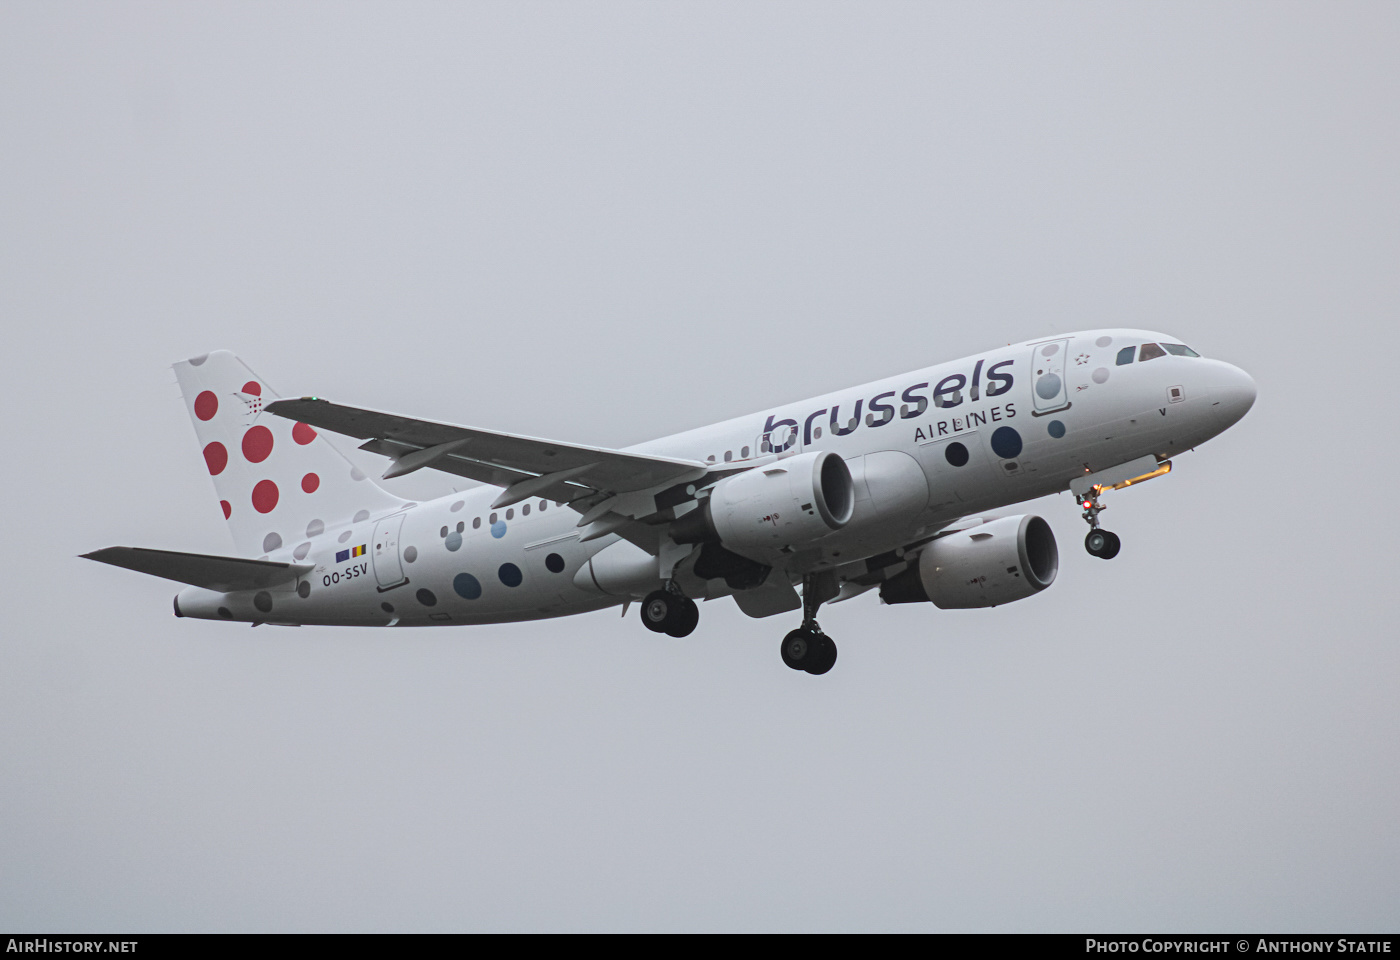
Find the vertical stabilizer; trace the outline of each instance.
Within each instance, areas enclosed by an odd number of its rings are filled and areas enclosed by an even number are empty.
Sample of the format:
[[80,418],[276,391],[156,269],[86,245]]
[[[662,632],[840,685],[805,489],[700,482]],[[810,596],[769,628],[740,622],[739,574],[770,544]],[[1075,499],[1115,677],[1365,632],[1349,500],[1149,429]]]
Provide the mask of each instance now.
[[351,524],[391,512],[407,503],[376,485],[310,426],[263,412],[264,406],[279,397],[233,353],[218,350],[173,365],[222,509],[239,552],[252,557],[290,551],[300,560],[318,537],[333,534]]

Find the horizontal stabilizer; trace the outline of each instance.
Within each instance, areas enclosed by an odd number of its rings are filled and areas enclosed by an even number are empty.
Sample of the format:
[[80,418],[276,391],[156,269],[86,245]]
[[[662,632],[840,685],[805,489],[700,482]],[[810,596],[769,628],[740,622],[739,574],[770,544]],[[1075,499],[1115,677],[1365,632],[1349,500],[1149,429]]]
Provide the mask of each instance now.
[[257,589],[296,579],[314,570],[314,564],[294,564],[129,547],[108,547],[81,556],[86,558],[143,573],[219,592],[229,592]]

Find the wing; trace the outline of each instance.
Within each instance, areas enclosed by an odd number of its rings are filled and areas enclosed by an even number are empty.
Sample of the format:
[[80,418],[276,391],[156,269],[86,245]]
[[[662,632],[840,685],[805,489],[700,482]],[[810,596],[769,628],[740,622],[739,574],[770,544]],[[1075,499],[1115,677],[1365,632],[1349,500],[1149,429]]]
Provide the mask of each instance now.
[[110,547],[81,555],[85,558],[195,586],[222,592],[256,589],[296,579],[315,569],[313,564],[295,564],[129,547]]
[[707,463],[635,454],[422,420],[347,406],[312,397],[276,401],[265,408],[271,413],[364,441],[362,449],[394,459],[384,478],[399,476],[427,467],[508,489],[492,504],[499,508],[534,496],[568,503],[600,494],[613,497],[696,479],[707,475]]

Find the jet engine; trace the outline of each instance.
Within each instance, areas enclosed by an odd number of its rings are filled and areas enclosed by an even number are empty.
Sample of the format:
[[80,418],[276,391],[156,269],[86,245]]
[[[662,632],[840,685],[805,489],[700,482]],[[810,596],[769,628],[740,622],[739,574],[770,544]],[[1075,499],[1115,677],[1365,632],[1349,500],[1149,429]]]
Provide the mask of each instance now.
[[841,528],[851,519],[855,506],[855,488],[850,471],[841,457],[829,450],[803,454],[753,468],[720,481],[698,507],[671,524],[671,537],[679,543],[717,542],[733,552],[756,560],[771,557],[786,547],[808,543]]
[[881,584],[880,595],[887,604],[930,601],[941,609],[962,609],[994,606],[1029,597],[1053,584],[1058,568],[1058,548],[1049,524],[1038,516],[1024,515],[998,519],[941,537],[925,547],[911,567]]

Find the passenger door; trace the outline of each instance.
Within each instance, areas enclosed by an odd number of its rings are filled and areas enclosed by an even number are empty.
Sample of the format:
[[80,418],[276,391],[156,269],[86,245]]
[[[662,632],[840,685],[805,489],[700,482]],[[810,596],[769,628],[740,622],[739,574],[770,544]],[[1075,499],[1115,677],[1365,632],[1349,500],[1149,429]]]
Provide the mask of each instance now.
[[398,586],[407,582],[400,556],[400,533],[405,517],[402,512],[380,520],[374,527],[372,562],[380,593]]
[[1040,416],[1066,409],[1070,406],[1065,365],[1069,338],[1034,345],[1031,361],[1033,407],[1032,416]]

